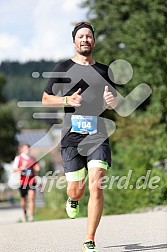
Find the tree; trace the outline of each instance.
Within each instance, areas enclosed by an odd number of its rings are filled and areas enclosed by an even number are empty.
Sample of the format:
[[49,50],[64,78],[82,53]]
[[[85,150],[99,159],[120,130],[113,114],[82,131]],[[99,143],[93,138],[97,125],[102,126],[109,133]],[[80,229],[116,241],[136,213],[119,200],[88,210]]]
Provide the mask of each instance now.
[[[21,101],[41,101],[41,97],[46,84],[46,79],[43,78],[42,75],[43,72],[51,71],[53,68],[55,64],[55,62],[51,61],[46,61],[42,60],[38,62],[32,61],[31,61],[23,63],[6,61],[1,63],[0,66],[0,72],[1,72],[7,76],[7,82],[5,86],[4,85],[3,93],[7,101],[14,99],[14,100]],[[37,72],[39,73],[39,77],[37,78],[33,78],[32,75],[33,72]]]
[[[133,182],[140,176],[145,174],[149,168],[152,170],[152,174],[158,174],[161,180],[159,188],[153,192],[149,190],[142,191],[140,190],[118,190],[114,186],[112,190],[112,196],[114,203],[113,213],[123,211],[132,210],[133,208],[146,206],[150,204],[165,204],[165,189],[167,184],[164,171],[158,172],[153,167],[153,163],[160,159],[166,158],[167,148],[166,144],[167,138],[166,114],[167,108],[167,104],[166,100],[167,94],[167,87],[166,89],[167,77],[166,73],[167,65],[167,53],[166,55],[167,41],[166,31],[167,23],[167,0],[142,1],[138,0],[108,0],[104,1],[96,0],[84,0],[82,6],[88,8],[88,19],[94,25],[96,37],[95,58],[103,63],[109,64],[116,59],[122,59],[126,60],[132,65],[134,73],[131,81],[123,86],[117,86],[118,91],[125,96],[135,88],[139,84],[144,82],[150,85],[153,92],[150,98],[145,101],[130,117],[123,118],[115,114],[117,129],[111,139],[114,166],[111,174],[126,175],[129,169],[133,169]],[[111,191],[107,190],[106,195],[108,201],[111,197]],[[154,201],[151,196],[158,195]],[[111,201],[107,204],[111,205]]]
[[[166,0],[157,1],[159,0],[150,1],[150,0],[143,1],[137,0],[115,0],[109,1],[91,0],[83,1],[83,6],[89,8],[88,17],[95,27],[96,39],[95,57],[99,60],[109,65],[114,59],[124,59],[130,62],[134,70],[134,74],[132,82],[127,85],[125,89],[130,89],[143,81],[149,84],[154,88],[161,87],[165,85],[167,79],[165,71],[166,71],[167,59],[166,55],[167,41],[166,31],[167,21],[167,4]],[[165,89],[163,89],[158,92],[163,94]]]
[[13,111],[9,109],[7,103],[5,103],[5,100],[2,94],[2,90],[6,82],[5,76],[1,75],[0,76],[0,120],[1,124],[0,131],[0,182],[4,181],[3,180],[3,172],[4,174],[3,164],[4,162],[8,162],[12,161],[16,153],[17,146],[17,142],[15,138],[15,135],[17,131],[17,129],[15,121],[13,117]]

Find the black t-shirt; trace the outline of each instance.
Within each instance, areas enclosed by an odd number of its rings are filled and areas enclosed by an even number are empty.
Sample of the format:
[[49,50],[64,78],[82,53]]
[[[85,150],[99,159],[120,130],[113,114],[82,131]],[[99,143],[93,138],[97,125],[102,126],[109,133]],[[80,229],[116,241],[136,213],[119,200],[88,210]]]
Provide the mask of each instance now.
[[[104,121],[105,115],[104,102],[103,95],[106,84],[114,96],[117,96],[114,84],[109,77],[111,74],[109,67],[103,64],[97,62],[93,65],[80,65],[70,59],[63,62],[57,63],[52,73],[52,77],[48,81],[45,91],[47,94],[52,95],[68,96],[71,95],[79,89],[77,88],[81,88],[81,95],[83,99],[81,102],[81,106],[77,108],[71,107],[64,107],[65,114],[62,132],[62,139],[61,143],[62,147],[73,146],[78,146],[86,136],[86,144],[91,145],[97,143],[108,142],[108,135]],[[97,116],[97,133],[91,135],[87,135],[74,132],[70,132],[72,127],[71,118],[72,115],[93,116]]]

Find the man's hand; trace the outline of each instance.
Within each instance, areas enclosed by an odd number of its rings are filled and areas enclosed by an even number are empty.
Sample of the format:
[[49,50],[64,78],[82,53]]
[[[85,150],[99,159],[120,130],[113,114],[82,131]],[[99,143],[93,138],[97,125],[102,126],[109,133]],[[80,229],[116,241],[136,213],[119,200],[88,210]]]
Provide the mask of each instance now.
[[81,91],[81,88],[79,88],[75,93],[70,96],[67,96],[67,104],[69,104],[71,106],[76,107],[80,107],[81,106],[82,96],[80,95]]
[[116,99],[113,95],[111,91],[110,93],[108,90],[108,86],[105,86],[105,91],[104,89],[103,97],[105,101],[105,104],[106,108],[110,109],[114,108],[114,107],[116,104]]

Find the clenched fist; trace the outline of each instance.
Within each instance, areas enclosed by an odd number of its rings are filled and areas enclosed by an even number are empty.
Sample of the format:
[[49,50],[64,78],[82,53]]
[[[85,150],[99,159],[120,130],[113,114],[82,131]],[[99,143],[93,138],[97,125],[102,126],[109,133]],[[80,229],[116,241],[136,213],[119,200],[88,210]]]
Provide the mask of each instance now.
[[80,107],[81,106],[82,96],[80,95],[81,91],[81,89],[80,87],[77,91],[70,96],[67,96],[67,104],[69,104],[71,106],[76,107]]

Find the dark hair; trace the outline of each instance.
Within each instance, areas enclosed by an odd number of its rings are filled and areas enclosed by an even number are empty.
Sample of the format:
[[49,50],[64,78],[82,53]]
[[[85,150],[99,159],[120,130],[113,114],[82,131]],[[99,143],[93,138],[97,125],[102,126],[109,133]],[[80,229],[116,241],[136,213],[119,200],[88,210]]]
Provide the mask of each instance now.
[[93,35],[94,40],[95,40],[94,33],[94,28],[90,23],[82,21],[82,22],[77,23],[74,28],[72,32],[73,42],[75,41],[75,36],[78,30],[82,28],[86,28],[90,29]]

